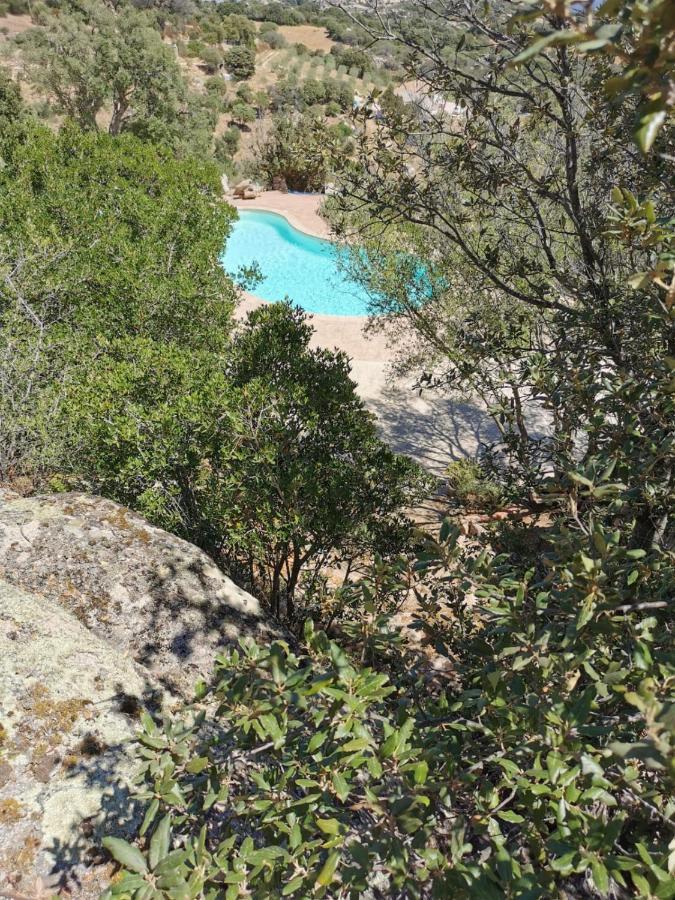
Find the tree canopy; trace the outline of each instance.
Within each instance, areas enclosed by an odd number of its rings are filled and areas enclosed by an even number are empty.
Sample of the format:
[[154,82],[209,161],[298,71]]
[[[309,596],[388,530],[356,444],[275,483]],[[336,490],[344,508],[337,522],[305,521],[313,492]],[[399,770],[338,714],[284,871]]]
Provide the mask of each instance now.
[[[373,556],[369,570],[323,598],[336,641],[307,624],[302,647],[245,643],[222,659],[212,684],[198,684],[194,703],[168,725],[145,718],[140,744],[146,817],[136,843],[105,842],[126,873],[109,894],[141,896],[150,882],[166,893],[188,884],[203,892],[296,897],[671,897],[675,862],[672,831],[675,746],[672,596],[675,588],[673,510],[673,319],[675,308],[672,201],[672,139],[665,95],[654,97],[672,71],[672,3],[532,4],[515,10],[512,3],[419,2],[353,15],[376,43],[390,41],[406,59],[416,104],[384,104],[379,122],[363,122],[355,160],[344,167],[331,215],[353,247],[352,269],[373,291],[375,312],[392,323],[421,387],[452,385],[463,399],[480,396],[503,430],[499,446],[485,449],[462,476],[487,483],[483,498],[508,497],[512,506],[468,540],[453,517],[394,562]],[[424,641],[409,643],[394,617],[404,597]],[[537,435],[529,424],[534,410],[547,412],[549,427]],[[623,103],[610,100],[616,78],[625,78]],[[648,142],[634,127],[653,113]]]
[[122,5],[117,10],[96,1],[64,7],[59,17],[52,16],[42,25],[19,36],[28,76],[35,85],[53,98],[58,108],[84,128],[97,129],[101,123],[101,112],[107,103],[112,107],[107,130],[114,135],[126,130],[162,137],[162,129],[175,124],[182,114],[187,92],[174,51],[163,42],[150,14]]

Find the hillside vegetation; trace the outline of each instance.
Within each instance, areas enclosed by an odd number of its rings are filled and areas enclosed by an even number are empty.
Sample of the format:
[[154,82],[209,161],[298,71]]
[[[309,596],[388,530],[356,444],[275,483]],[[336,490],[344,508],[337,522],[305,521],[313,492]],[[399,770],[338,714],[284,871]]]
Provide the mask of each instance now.
[[343,138],[351,133],[350,118],[354,98],[382,89],[396,79],[397,64],[384,56],[374,57],[358,48],[357,31],[347,27],[348,17],[337,10],[320,13],[312,7],[305,16],[297,9],[292,16],[279,15],[277,5],[249,7],[245,4],[107,4],[102,2],[33,4],[15,0],[10,8],[0,4],[0,46],[28,104],[38,117],[55,129],[68,117],[87,129],[107,130],[112,134],[130,130],[156,142],[169,143],[176,152],[211,159],[230,176],[255,173],[264,182],[270,175],[256,166],[257,146],[274,129],[277,116],[308,117],[333,125],[341,124]]

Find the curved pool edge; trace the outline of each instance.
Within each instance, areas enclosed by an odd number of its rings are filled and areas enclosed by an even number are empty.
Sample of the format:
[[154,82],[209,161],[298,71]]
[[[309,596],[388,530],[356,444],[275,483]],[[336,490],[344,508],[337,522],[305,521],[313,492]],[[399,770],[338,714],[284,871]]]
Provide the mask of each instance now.
[[[350,314],[344,315],[314,312],[305,309],[290,298],[292,304],[300,309],[311,319],[321,319],[330,320],[336,322],[342,322],[350,320],[362,322],[365,326],[367,320],[371,318],[370,314],[366,313],[361,315]],[[268,300],[259,296],[253,292],[240,289],[240,299],[236,302],[235,310],[239,309],[243,304],[254,300],[256,304],[271,305],[284,301],[272,300]],[[246,312],[250,311],[246,308]],[[315,237],[315,235],[309,235]]]
[[[318,229],[312,229],[308,227],[289,211],[282,212],[272,204],[253,201],[238,201],[227,200],[237,212],[239,221],[260,215],[267,216],[280,224],[276,228],[284,226],[293,232],[328,248],[335,248],[336,244],[327,225],[321,219],[324,234],[320,234]],[[367,310],[367,302],[360,304],[364,311],[347,313],[322,311],[308,308],[302,301],[296,299],[290,290],[283,299],[280,293],[276,299],[261,296],[253,290],[248,290],[239,290],[239,300],[236,305],[241,307],[241,301],[251,300],[258,304],[266,305],[281,302],[285,299],[304,312],[316,322],[317,318],[323,320],[326,324],[330,322],[347,324],[346,320],[350,320],[361,330],[372,316]],[[316,198],[323,195],[299,195],[306,199],[310,196]],[[313,217],[319,218],[314,211]],[[289,195],[279,195],[285,197]]]
[[[246,200],[226,198],[227,202],[239,212],[265,212],[276,215],[286,220],[289,225],[307,236],[326,241],[331,241],[331,230],[315,209],[309,214],[316,218],[320,224],[319,228],[313,229],[306,224],[298,215],[291,210],[275,208],[274,204],[265,203],[264,198],[257,198],[253,200]],[[323,197],[324,195],[300,195],[308,197]],[[257,200],[262,200],[261,204]]]
[[[384,332],[375,334],[364,330],[370,316],[336,315],[304,311],[313,330],[310,344],[314,347],[336,348],[347,353],[350,358],[362,362],[390,362],[392,354],[388,339]],[[242,322],[250,312],[263,305],[272,305],[279,301],[268,301],[248,291],[241,291],[234,310],[235,321]]]

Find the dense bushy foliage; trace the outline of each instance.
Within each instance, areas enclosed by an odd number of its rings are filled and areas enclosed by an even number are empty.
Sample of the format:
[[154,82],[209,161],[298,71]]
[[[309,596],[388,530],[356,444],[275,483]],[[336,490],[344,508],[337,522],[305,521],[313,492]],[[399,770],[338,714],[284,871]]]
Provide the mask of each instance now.
[[255,73],[255,55],[253,51],[244,46],[233,46],[224,53],[224,65],[228,72],[232,74],[235,78],[244,80],[249,78]]
[[19,87],[3,69],[0,69],[0,127],[4,129],[9,125],[24,116],[26,111],[21,96]]
[[219,200],[220,186],[216,170],[199,162],[179,162],[166,150],[159,150],[130,136],[113,137],[66,128],[57,136],[34,123],[18,124],[0,137],[0,227],[3,235],[0,241],[0,357],[2,441],[0,471],[5,478],[17,471],[48,466],[51,456],[58,453],[60,433],[50,425],[70,378],[106,370],[106,342],[126,336],[163,345],[219,350],[226,344],[234,301],[234,289],[217,262],[234,213]]
[[255,164],[257,175],[270,185],[275,179],[282,179],[290,190],[303,191],[322,191],[336,169],[349,151],[349,143],[339,129],[327,125],[322,119],[312,115],[280,114],[276,118],[270,131],[259,146]]
[[112,106],[109,128],[111,134],[140,129],[147,133],[170,129],[180,116],[186,93],[186,87],[173,52],[163,41],[149,14],[123,6],[116,11],[101,3],[92,2],[64,8],[59,16],[49,16],[43,26],[30,30],[19,37],[27,74],[34,85],[56,101],[59,109],[85,128],[97,128],[97,118],[107,102]]
[[[361,164],[339,199],[343,223],[367,236],[354,264],[389,305],[379,311],[403,313],[443,365],[440,378],[485,394],[504,430],[503,452],[451,471],[464,487],[500,483],[528,515],[485,526],[482,535],[470,541],[448,520],[436,538],[420,535],[415,553],[392,564],[376,558],[369,573],[322,598],[336,643],[307,627],[303,649],[248,644],[220,658],[214,683],[198,686],[195,705],[161,727],[147,717],[141,739],[140,796],[149,804],[137,845],[110,839],[105,844],[126,870],[109,894],[141,898],[151,885],[159,895],[424,898],[673,897],[675,888],[675,672],[672,601],[675,591],[672,465],[675,447],[673,223],[659,208],[667,200],[669,137],[666,120],[643,161],[632,143],[633,113],[642,121],[641,98],[609,108],[602,88],[625,53],[632,59],[637,90],[649,92],[664,73],[648,73],[673,31],[667,6],[657,3],[643,33],[632,2],[608,6],[635,25],[628,47],[612,46],[609,66],[597,56],[578,61],[567,45],[575,42],[582,53],[604,48],[604,32],[588,43],[574,18],[571,41],[560,40],[561,18],[546,19],[551,38],[523,58],[537,14],[505,25],[505,8],[483,14],[484,4],[419,2],[423,15],[413,20],[406,9],[378,19],[411,55],[411,71],[442,101],[412,111],[393,104],[380,128],[365,130]],[[554,422],[552,439],[530,434],[524,398],[545,406]],[[390,617],[404,601],[421,640],[412,641]],[[449,114],[444,102],[450,93],[465,100],[468,114]],[[633,53],[644,46],[644,72]],[[367,239],[369,222],[381,240]]]
[[35,124],[17,124],[0,140],[0,220],[3,236],[0,246],[0,384],[0,477],[21,475],[98,492],[134,507],[156,523],[199,544],[269,602],[273,610],[295,625],[294,595],[301,577],[316,578],[321,567],[374,549],[388,554],[402,547],[398,511],[428,489],[414,466],[391,453],[378,439],[372,418],[356,395],[345,355],[310,348],[311,329],[305,316],[286,303],[259,309],[233,334],[234,286],[219,263],[234,212],[221,198],[217,170],[195,160],[183,161],[131,136],[112,136],[64,128],[57,137]]
[[[422,620],[453,661],[453,687],[434,691],[417,659],[405,656],[399,639],[379,620],[379,643],[385,647],[394,680],[373,669],[357,669],[337,645],[308,630],[303,657],[278,644],[266,649],[250,644],[220,658],[214,686],[198,688],[199,700],[182,718],[159,730],[148,717],[141,737],[144,779],[139,796],[149,803],[142,834],[160,818],[146,855],[115,839],[105,843],[130,874],[115,885],[112,896],[139,896],[151,881],[163,895],[189,884],[190,895],[309,896],[355,897],[367,890],[380,897],[551,897],[563,890],[574,896],[604,895],[613,887],[652,897],[672,897],[668,856],[675,761],[672,708],[658,697],[672,688],[671,640],[650,613],[635,617],[630,572],[639,570],[642,595],[665,607],[675,581],[663,577],[658,561],[628,553],[615,536],[596,529],[593,559],[564,532],[551,535],[539,570],[519,571],[508,558],[463,560],[465,570],[447,585],[447,565],[464,556],[448,526],[442,544],[429,543],[418,564],[428,595]],[[439,622],[436,602],[441,596],[451,622]],[[362,595],[361,618],[374,598],[370,588]],[[477,590],[478,602],[467,604],[467,590]],[[577,604],[582,591],[592,600]]]
[[106,365],[73,381],[61,404],[58,426],[64,446],[60,470],[82,480],[92,488],[140,510],[152,520],[202,546],[270,604],[275,613],[294,623],[294,594],[304,572],[316,575],[324,565],[358,557],[374,547],[391,553],[402,545],[396,531],[398,509],[422,495],[428,486],[411,463],[392,454],[378,439],[373,421],[357,397],[344,354],[309,349],[311,330],[303,314],[282,303],[253,312],[222,357],[177,345],[167,348],[137,341],[112,341],[106,349]]

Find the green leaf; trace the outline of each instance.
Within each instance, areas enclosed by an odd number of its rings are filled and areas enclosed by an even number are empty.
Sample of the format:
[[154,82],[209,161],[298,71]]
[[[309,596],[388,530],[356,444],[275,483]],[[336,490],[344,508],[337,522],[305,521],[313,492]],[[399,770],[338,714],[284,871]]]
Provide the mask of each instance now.
[[143,855],[140,850],[122,839],[108,836],[102,839],[102,843],[114,859],[127,869],[138,874],[146,874],[148,871],[148,865]]
[[658,133],[666,118],[666,110],[663,108],[659,108],[646,112],[640,117],[639,124],[635,132],[635,137],[639,147],[644,154],[648,153],[657,137]]
[[286,896],[301,888],[304,882],[304,876],[300,876],[287,883],[282,890],[282,896]]
[[192,760],[185,766],[186,770],[192,774],[198,774],[202,771],[207,767],[209,763],[209,759],[206,757],[197,757]]
[[421,785],[425,783],[428,777],[429,767],[427,762],[423,760],[415,766],[413,774],[415,784]]
[[160,821],[150,841],[149,856],[150,869],[154,870],[159,862],[167,855],[170,844],[171,815],[166,815]]
[[350,788],[345,778],[340,774],[336,773],[332,778],[332,782],[336,793],[341,801],[344,802],[350,794]]
[[317,878],[317,884],[324,886],[330,884],[333,879],[340,857],[340,851],[334,849],[328,856]]
[[556,40],[561,32],[553,32],[550,34],[539,38],[532,43],[520,53],[511,61],[511,65],[517,65],[528,60],[537,55]]
[[177,849],[167,854],[163,859],[159,861],[156,867],[153,871],[153,875],[164,875],[181,866],[189,854],[187,850]]
[[342,745],[340,749],[345,752],[350,752],[359,751],[368,748],[371,742],[369,738],[365,737],[361,738],[356,738],[349,741],[346,744]]
[[340,824],[338,820],[334,818],[329,819],[316,819],[316,823],[321,831],[325,833],[325,834],[336,835],[340,832]]
[[609,889],[609,876],[606,867],[598,860],[593,860],[590,865],[594,883],[596,887],[601,893],[606,894]]
[[144,817],[139,833],[141,837],[146,833],[148,829],[155,817],[159,809],[159,800],[155,797],[149,805]]
[[525,821],[524,817],[512,811],[508,810],[505,810],[498,813],[499,818],[507,822],[517,824],[521,823]]
[[317,733],[313,735],[308,744],[308,751],[310,754],[315,752],[325,741],[327,737],[327,732],[323,731]]

